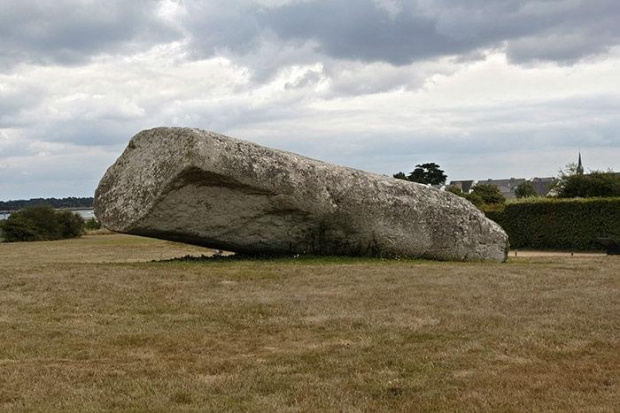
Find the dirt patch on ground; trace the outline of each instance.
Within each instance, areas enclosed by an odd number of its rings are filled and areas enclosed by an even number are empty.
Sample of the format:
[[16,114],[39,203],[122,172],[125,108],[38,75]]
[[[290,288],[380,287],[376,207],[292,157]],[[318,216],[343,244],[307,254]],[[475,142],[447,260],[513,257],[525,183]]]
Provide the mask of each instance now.
[[556,251],[525,250],[511,250],[509,253],[509,258],[521,257],[525,258],[536,257],[576,257],[589,258],[605,256],[607,255],[603,252],[578,252]]

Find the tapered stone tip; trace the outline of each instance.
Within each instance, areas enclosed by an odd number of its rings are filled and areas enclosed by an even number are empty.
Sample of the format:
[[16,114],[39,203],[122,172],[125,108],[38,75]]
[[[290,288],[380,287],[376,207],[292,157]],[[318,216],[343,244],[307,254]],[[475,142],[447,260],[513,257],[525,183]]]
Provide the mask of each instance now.
[[132,138],[123,154],[106,172],[97,189],[95,197],[95,214],[104,226],[114,231],[182,242],[245,253],[310,254],[423,258],[443,260],[505,261],[507,251],[507,234],[465,199],[427,186],[326,163],[291,153],[264,147],[211,132],[187,128],[157,128],[141,132]]

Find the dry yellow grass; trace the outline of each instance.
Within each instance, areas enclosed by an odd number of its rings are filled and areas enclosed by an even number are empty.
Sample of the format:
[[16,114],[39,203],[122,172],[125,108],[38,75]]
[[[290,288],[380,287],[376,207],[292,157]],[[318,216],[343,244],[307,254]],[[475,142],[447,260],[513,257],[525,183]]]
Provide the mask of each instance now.
[[89,236],[76,240],[39,243],[0,244],[0,411],[349,411],[618,411],[620,404],[620,295],[620,258],[604,256],[516,258],[505,264],[446,263],[333,258],[266,261],[203,262],[148,262],[189,254],[204,254],[204,249],[148,239],[118,235]]

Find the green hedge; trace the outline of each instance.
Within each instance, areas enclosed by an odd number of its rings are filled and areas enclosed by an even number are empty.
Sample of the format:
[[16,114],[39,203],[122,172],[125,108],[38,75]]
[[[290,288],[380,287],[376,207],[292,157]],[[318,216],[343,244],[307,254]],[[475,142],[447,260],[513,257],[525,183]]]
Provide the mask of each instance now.
[[512,248],[557,249],[580,251],[602,249],[601,245],[596,241],[598,237],[609,237],[620,240],[620,198],[592,198],[588,199],[549,199],[527,200],[507,204],[503,211],[485,211],[486,216],[501,225],[509,236],[509,241]]

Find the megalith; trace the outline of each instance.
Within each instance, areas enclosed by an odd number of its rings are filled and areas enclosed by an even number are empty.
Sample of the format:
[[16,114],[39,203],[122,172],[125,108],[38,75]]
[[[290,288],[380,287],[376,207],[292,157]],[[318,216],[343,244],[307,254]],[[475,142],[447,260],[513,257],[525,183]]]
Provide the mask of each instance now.
[[105,227],[114,231],[199,245],[241,253],[258,254],[300,254],[427,258],[440,260],[505,261],[507,251],[507,235],[502,229],[466,200],[453,194],[422,185],[323,162],[288,152],[272,149],[212,132],[189,128],[157,128],[143,131],[132,138],[124,152],[102,178],[95,195],[95,214]]

